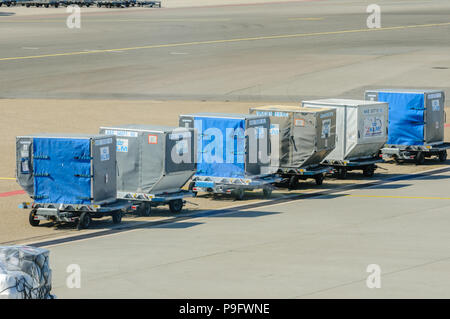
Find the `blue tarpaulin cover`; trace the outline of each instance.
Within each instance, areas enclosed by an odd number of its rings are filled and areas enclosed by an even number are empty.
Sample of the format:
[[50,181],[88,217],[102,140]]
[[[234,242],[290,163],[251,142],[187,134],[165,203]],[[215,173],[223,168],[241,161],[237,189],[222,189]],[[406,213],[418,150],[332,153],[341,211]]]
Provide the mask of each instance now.
[[48,138],[34,138],[33,142],[35,203],[42,203],[84,204],[90,204],[91,193],[90,148],[90,139]]
[[386,92],[378,92],[378,101],[389,103],[389,118],[388,139],[387,144],[400,145],[424,145],[424,93],[408,93]]
[[[198,131],[198,162],[196,175],[205,176],[241,178],[245,176],[245,140],[244,136],[245,124],[245,119],[199,117],[195,119],[195,127]],[[240,132],[243,134],[232,135],[235,137],[227,138],[227,129],[232,129],[232,132]],[[222,140],[215,140],[220,137]]]

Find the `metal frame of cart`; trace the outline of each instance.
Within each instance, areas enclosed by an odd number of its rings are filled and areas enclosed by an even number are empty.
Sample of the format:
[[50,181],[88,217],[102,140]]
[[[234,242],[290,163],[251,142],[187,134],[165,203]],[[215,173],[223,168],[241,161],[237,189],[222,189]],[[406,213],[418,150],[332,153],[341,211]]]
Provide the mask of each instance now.
[[182,210],[186,202],[184,199],[186,197],[194,197],[194,192],[185,190],[181,190],[173,193],[150,194],[142,193],[118,192],[118,197],[122,199],[127,200],[133,203],[133,210],[140,212],[141,215],[146,216],[150,216],[152,207],[155,207],[164,205],[168,205],[171,212],[174,213],[180,213]]
[[281,178],[273,175],[263,175],[254,177],[249,178],[236,178],[224,177],[202,176],[194,176],[191,183],[189,185],[189,189],[193,191],[195,195],[199,192],[205,192],[217,194],[232,194],[237,200],[241,200],[244,198],[246,190],[262,189],[265,198],[270,198],[273,188],[273,184],[281,181]]
[[288,179],[289,188],[294,189],[298,186],[298,182],[301,178],[301,180],[306,180],[309,178],[314,179],[317,185],[322,185],[326,173],[331,173],[333,169],[332,167],[320,165],[312,166],[301,168],[279,168],[276,173],[284,179]]
[[358,170],[362,170],[365,177],[372,177],[377,167],[376,163],[381,163],[385,161],[380,157],[376,157],[372,158],[361,159],[339,160],[326,160],[322,163],[325,165],[328,165],[333,167],[339,178],[346,178],[348,171]]
[[38,226],[41,220],[51,220],[55,222],[73,222],[77,223],[77,228],[80,229],[88,228],[90,226],[92,218],[100,218],[108,216],[111,216],[114,224],[119,224],[122,219],[122,215],[130,210],[132,205],[129,201],[119,200],[115,202],[100,205],[88,204],[57,204],[45,203],[25,202],[18,206],[19,208],[26,209],[31,209],[29,216],[29,221],[32,226]]
[[424,163],[425,159],[434,156],[438,157],[439,161],[444,162],[447,158],[447,150],[450,149],[450,143],[432,143],[434,144],[420,145],[386,145],[386,147],[381,150],[383,157],[387,159],[392,158],[398,163],[402,160],[414,160],[416,164],[420,165]]

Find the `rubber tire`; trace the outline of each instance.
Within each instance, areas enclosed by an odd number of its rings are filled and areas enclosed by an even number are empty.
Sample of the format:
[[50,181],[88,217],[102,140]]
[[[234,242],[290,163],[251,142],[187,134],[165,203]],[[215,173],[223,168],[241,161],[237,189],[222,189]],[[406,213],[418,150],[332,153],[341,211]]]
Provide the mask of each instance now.
[[112,220],[114,224],[120,224],[122,220],[122,211],[117,211],[112,214]]
[[271,197],[272,193],[272,188],[268,187],[264,187],[266,188],[263,188],[263,196],[265,199],[269,199]]
[[337,172],[338,178],[343,179],[345,179],[347,176],[347,169],[345,168],[341,168],[343,167],[340,168],[339,167]]
[[416,165],[423,165],[425,161],[425,158],[423,153],[419,151],[414,158]]
[[39,225],[40,221],[41,220],[35,220],[34,217],[36,212],[37,211],[33,210],[31,212],[30,210],[29,218],[29,222],[31,226],[35,227]]
[[299,179],[297,175],[292,175],[289,180],[289,189],[294,189],[298,188],[299,183]]
[[243,200],[245,195],[245,193],[244,189],[240,188],[241,189],[236,189],[232,191],[232,193],[235,199],[238,200]]
[[183,200],[181,199],[177,199],[175,200],[171,200],[169,203],[169,208],[172,213],[180,213],[182,211],[183,207]]
[[323,184],[324,177],[321,173],[319,176],[318,174],[315,178],[316,185],[320,186],[321,185]]
[[374,176],[375,168],[372,166],[368,166],[363,169],[363,175],[366,177],[372,177]]
[[79,230],[84,229],[90,228],[89,227],[91,223],[92,219],[89,212],[83,212],[80,216],[77,226],[78,231]]
[[445,150],[440,152],[439,153],[438,157],[440,162],[445,162],[447,159],[447,151]]
[[144,203],[141,208],[140,211],[140,216],[147,217],[149,217],[151,214],[152,208],[150,204],[151,203]]
[[199,192],[196,192],[192,191],[194,187],[195,186],[195,182],[190,182],[189,187],[188,185],[188,189],[190,192],[191,190],[193,194],[193,197],[197,197],[198,193]]

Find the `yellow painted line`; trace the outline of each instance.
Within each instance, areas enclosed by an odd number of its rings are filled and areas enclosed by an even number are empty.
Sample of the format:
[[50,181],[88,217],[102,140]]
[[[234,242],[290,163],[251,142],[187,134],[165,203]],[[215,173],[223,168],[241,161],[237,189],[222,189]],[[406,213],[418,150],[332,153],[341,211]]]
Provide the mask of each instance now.
[[16,180],[16,178],[2,177],[0,177],[0,180]]
[[396,30],[402,30],[416,28],[420,28],[444,26],[449,26],[450,22],[445,23],[426,24],[418,25],[412,25],[389,27],[370,29],[367,28],[361,29],[334,31],[308,33],[290,34],[282,35],[264,36],[243,38],[227,39],[203,41],[188,42],[182,43],[162,44],[142,46],[123,48],[82,51],[61,53],[38,55],[32,56],[10,57],[0,58],[0,61],[9,61],[16,60],[35,59],[53,57],[82,55],[102,53],[148,49],[198,45],[215,44],[232,43],[248,41],[283,39],[328,35],[334,35],[355,33],[368,32],[374,32]]
[[424,199],[443,200],[450,200],[450,197],[434,197],[414,196],[398,196],[380,195],[345,195],[351,197],[356,197],[383,198],[405,199]]

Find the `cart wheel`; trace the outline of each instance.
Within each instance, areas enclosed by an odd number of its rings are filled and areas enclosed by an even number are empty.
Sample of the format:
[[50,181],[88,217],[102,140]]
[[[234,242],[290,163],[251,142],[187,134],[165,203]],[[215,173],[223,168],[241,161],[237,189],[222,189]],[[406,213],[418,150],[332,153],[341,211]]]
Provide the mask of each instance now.
[[317,175],[315,178],[316,185],[322,185],[323,183],[324,178],[323,174],[319,174],[321,175]]
[[243,188],[239,188],[241,189],[236,189],[232,191],[232,193],[235,199],[238,200],[243,200],[244,198],[245,192]]
[[446,161],[447,157],[447,151],[445,150],[440,152],[439,153],[438,158],[439,156],[439,161],[442,162]]
[[269,199],[271,197],[272,193],[272,188],[270,187],[266,187],[264,188],[263,189],[263,196],[265,199]]
[[363,175],[366,177],[372,177],[374,175],[375,167],[372,165],[368,166],[366,166],[363,170]]
[[289,189],[296,189],[298,186],[299,179],[297,175],[292,175],[289,180]]
[[84,229],[90,228],[89,227],[91,223],[91,218],[90,213],[86,212],[83,212],[80,217],[78,222],[77,227],[79,230]]
[[183,200],[181,199],[177,199],[169,202],[169,207],[171,212],[174,213],[178,213],[182,211],[183,207]]
[[424,164],[425,160],[424,153],[419,151],[415,156],[415,161],[416,165],[420,165]]
[[117,211],[113,213],[112,214],[112,220],[114,224],[118,224],[121,223],[122,219],[122,211]]
[[151,206],[149,203],[146,203],[142,204],[140,211],[140,215],[142,216],[149,217],[151,214],[152,207]]
[[29,222],[31,226],[35,227],[39,225],[40,221],[41,220],[36,220],[34,219],[36,212],[36,210],[32,210],[31,212],[30,210],[29,218]]
[[347,177],[347,169],[343,167],[340,168],[339,167],[337,173],[339,178],[344,179]]
[[195,182],[191,182],[189,185],[188,189],[190,190],[188,191],[192,191],[193,195],[193,197],[196,197],[198,193],[199,192],[193,191],[194,185],[195,187]]

